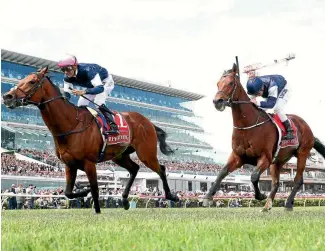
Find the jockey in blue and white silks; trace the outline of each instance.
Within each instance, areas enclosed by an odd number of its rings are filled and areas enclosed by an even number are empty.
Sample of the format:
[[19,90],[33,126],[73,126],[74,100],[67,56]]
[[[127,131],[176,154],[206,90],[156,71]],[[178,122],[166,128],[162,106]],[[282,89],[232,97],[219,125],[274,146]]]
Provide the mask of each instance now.
[[[118,128],[114,120],[114,118],[105,105],[106,98],[110,95],[114,87],[114,81],[112,77],[105,68],[97,64],[79,63],[78,62],[75,56],[69,55],[59,61],[58,65],[64,74],[64,94],[67,99],[70,99],[70,93],[80,96],[78,102],[78,106],[87,106],[89,103],[89,101],[81,96],[81,94],[82,95],[98,104],[100,110],[105,116],[110,124],[110,129],[109,133],[114,134],[119,133]],[[73,89],[73,86],[80,86],[86,89],[81,90]]]
[[[294,138],[293,130],[289,121],[286,115],[283,111],[288,101],[288,95],[287,82],[283,76],[279,75],[266,75],[264,76],[257,76],[252,78],[248,80],[247,85],[247,91],[251,98],[251,101],[259,107],[266,109],[272,109],[273,107],[274,112],[278,115],[282,123],[284,124],[286,131],[285,139],[289,140]],[[257,95],[267,99],[265,101],[261,101],[256,100]]]

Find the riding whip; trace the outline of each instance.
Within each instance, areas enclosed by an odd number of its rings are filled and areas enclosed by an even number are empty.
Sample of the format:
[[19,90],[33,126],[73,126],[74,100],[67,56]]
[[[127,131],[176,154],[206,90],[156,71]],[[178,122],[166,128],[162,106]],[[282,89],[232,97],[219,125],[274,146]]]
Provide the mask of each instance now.
[[[91,100],[83,95],[79,95],[82,97],[92,103],[98,107],[100,107],[107,112],[113,115],[115,115],[115,114],[104,106],[101,106]],[[70,90],[73,90],[73,88],[69,87]]]

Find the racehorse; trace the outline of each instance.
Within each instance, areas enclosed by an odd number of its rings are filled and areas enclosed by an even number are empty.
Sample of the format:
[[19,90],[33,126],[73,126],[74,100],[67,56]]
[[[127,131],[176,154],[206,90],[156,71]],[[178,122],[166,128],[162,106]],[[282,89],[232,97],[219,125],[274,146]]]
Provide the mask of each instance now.
[[[13,109],[20,106],[32,105],[36,105],[40,110],[43,120],[53,136],[57,155],[60,160],[65,163],[66,183],[65,195],[70,199],[80,197],[84,197],[91,191],[94,203],[95,212],[100,213],[98,184],[97,181],[96,164],[98,160],[98,156],[104,144],[103,139],[95,120],[91,113],[85,108],[77,107],[65,99],[62,95],[59,88],[53,83],[47,75],[48,71],[47,66],[37,72],[32,73],[19,82],[17,86],[3,95],[4,104],[9,108]],[[129,171],[130,177],[122,196],[123,207],[127,210],[130,205],[128,199],[129,192],[140,166],[131,160],[130,154],[136,152],[139,159],[149,168],[158,174],[162,180],[166,198],[173,201],[178,201],[178,197],[171,192],[167,182],[166,171],[165,165],[160,165],[157,158],[157,144],[159,140],[160,151],[166,155],[172,154],[173,150],[166,144],[166,138],[167,134],[160,128],[151,123],[146,117],[136,112],[125,112],[121,114],[129,125],[131,138],[130,143],[126,146],[117,144],[106,148],[102,161],[112,160],[117,164]],[[78,169],[84,171],[88,178],[90,184],[90,188],[81,192],[73,192]]]
[[289,211],[293,210],[294,198],[297,192],[303,183],[303,172],[305,169],[306,161],[312,148],[313,148],[325,158],[325,146],[321,143],[319,139],[315,138],[309,125],[301,118],[295,115],[288,115],[289,119],[293,122],[297,129],[298,142],[296,146],[289,146],[282,148],[278,148],[278,140],[280,136],[276,126],[273,122],[271,117],[264,111],[251,102],[243,87],[237,74],[238,69],[235,63],[231,70],[225,71],[217,84],[218,90],[213,101],[215,108],[219,111],[223,111],[227,106],[231,107],[233,119],[232,151],[226,164],[217,176],[216,180],[205,197],[205,204],[206,206],[220,187],[221,181],[230,173],[239,168],[244,164],[253,164],[255,167],[251,175],[251,181],[254,187],[256,200],[262,200],[266,199],[266,195],[261,193],[258,185],[261,174],[269,167],[272,180],[271,192],[262,211],[267,211],[271,209],[273,201],[279,187],[280,170],[286,162],[294,156],[297,158],[297,171],[294,180],[294,185],[285,205],[285,209]]

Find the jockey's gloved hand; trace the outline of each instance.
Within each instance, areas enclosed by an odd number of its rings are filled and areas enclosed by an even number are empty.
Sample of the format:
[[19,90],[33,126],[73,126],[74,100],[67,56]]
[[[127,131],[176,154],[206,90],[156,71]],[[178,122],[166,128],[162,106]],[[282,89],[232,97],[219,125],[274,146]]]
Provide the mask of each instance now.
[[64,98],[68,100],[70,100],[71,96],[72,95],[68,92],[64,92],[63,95]]
[[73,89],[72,92],[72,94],[80,96],[83,95],[87,94],[86,93],[86,91],[84,90],[79,90]]

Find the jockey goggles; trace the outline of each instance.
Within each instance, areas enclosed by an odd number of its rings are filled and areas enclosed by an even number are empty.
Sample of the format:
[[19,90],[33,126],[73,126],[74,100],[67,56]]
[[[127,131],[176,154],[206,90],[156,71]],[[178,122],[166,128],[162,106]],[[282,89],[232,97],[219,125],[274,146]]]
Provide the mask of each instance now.
[[71,66],[64,66],[66,67],[62,67],[60,68],[62,72],[69,72],[73,70],[73,67]]

